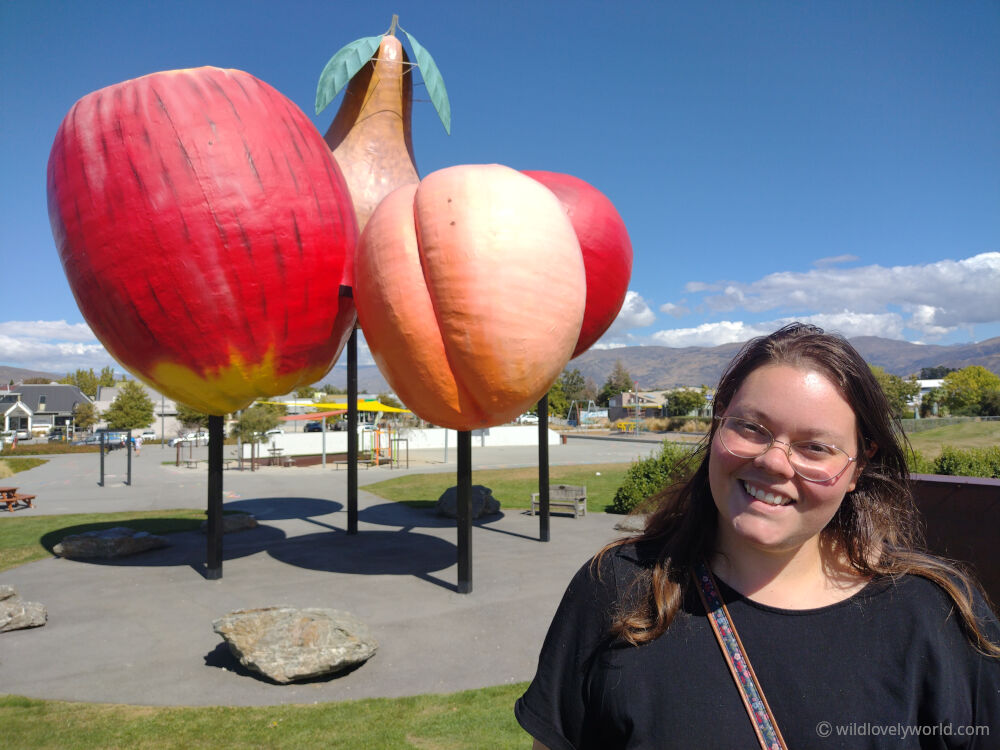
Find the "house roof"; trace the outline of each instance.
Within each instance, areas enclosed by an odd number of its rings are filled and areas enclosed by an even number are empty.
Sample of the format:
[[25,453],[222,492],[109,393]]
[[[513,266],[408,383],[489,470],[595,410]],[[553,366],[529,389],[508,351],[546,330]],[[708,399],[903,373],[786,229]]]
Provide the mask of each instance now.
[[[72,413],[76,404],[91,401],[77,386],[62,384],[24,384],[17,387],[16,392],[20,395],[20,400],[24,403],[35,413]],[[44,396],[44,408],[39,408],[39,404]]]

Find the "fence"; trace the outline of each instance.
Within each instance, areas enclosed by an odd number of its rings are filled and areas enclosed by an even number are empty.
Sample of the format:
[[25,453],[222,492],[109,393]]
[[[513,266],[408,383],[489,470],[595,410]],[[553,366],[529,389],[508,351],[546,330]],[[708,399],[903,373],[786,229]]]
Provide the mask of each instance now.
[[1000,526],[1000,480],[965,477],[913,474],[911,478],[916,504],[924,520],[927,545],[931,552],[966,563],[970,566],[985,589],[995,608],[1000,607],[1000,555],[996,552]]

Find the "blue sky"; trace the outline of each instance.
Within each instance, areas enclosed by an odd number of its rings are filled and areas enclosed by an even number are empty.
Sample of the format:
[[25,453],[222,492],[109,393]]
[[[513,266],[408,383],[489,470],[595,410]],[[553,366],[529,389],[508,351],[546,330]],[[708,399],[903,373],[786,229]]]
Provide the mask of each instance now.
[[[609,3],[506,0],[502,2],[234,2],[60,2],[28,0],[0,3],[0,180],[0,239],[5,303],[0,318],[0,364],[59,371],[111,363],[78,312],[54,248],[46,209],[45,168],[55,130],[75,100],[96,89],[158,70],[208,65],[243,69],[277,87],[312,117],[316,80],[327,60],[346,42],[386,31],[393,15],[433,54],[446,82],[452,109],[452,135],[446,135],[429,102],[414,109],[414,146],[421,175],[453,164],[498,162],[517,168],[568,172],[594,184],[616,204],[629,229],[634,251],[633,279],[623,313],[599,345],[709,345],[742,340],[792,319],[805,319],[844,333],[940,343],[981,340],[1000,335],[1000,8],[997,2],[817,2]],[[324,132],[340,100],[312,121]]]

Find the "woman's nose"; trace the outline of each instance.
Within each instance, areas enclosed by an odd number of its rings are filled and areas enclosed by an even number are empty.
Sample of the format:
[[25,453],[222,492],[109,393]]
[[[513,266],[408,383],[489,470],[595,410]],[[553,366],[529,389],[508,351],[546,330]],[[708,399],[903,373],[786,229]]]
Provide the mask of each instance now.
[[790,477],[796,473],[790,463],[790,447],[788,444],[775,440],[769,448],[762,454],[755,459],[755,464],[767,470],[780,476]]

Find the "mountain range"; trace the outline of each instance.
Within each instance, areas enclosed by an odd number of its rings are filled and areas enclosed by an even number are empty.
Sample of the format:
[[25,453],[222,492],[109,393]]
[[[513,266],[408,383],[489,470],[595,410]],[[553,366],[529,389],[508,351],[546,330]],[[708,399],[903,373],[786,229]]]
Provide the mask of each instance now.
[[[656,346],[642,346],[590,350],[568,364],[567,369],[578,369],[585,378],[590,378],[599,386],[606,380],[619,360],[642,391],[664,389],[680,385],[715,385],[727,364],[743,344],[733,343],[710,347],[692,347],[676,348]],[[888,372],[905,377],[919,372],[920,368],[942,366],[958,369],[972,365],[980,365],[1000,376],[1000,336],[982,342],[950,345],[915,344],[905,341],[866,336],[849,339],[854,346],[869,363],[883,368]],[[361,393],[379,393],[391,390],[376,366],[358,367],[358,386]],[[0,366],[0,383],[17,382],[26,377],[40,376],[58,379],[62,375],[6,366]],[[346,387],[346,357],[320,381],[342,388]]]

